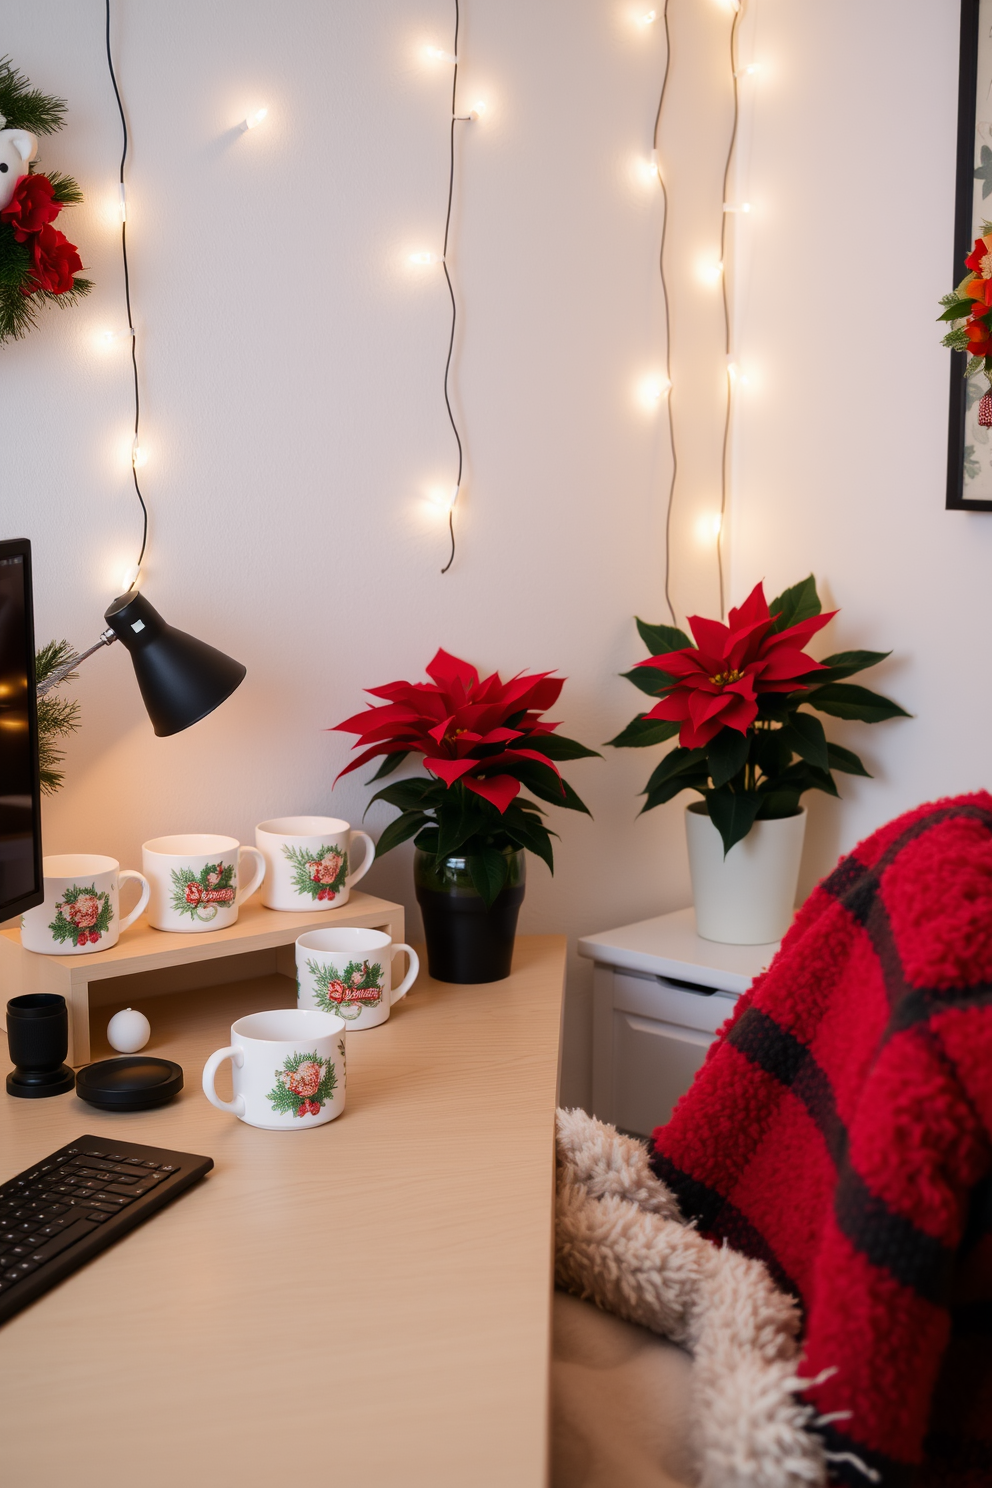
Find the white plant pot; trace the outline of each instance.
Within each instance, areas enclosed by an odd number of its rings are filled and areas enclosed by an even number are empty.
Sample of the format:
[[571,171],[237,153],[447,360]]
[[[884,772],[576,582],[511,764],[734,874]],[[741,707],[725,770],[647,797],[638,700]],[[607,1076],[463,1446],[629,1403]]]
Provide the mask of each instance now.
[[687,806],[685,818],[690,870],[698,936],[715,942],[746,945],[771,943],[781,939],[793,917],[807,813],[803,806],[795,816],[755,822],[746,837],[734,845],[725,856],[721,835],[707,813]]

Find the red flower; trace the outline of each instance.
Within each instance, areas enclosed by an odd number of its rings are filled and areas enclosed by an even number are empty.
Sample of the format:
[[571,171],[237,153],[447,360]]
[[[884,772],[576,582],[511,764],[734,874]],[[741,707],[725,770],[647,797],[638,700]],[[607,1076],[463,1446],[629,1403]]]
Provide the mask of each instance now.
[[60,231],[46,223],[35,233],[31,241],[31,253],[32,261],[30,287],[25,292],[30,293],[40,289],[53,294],[62,294],[73,287],[73,275],[84,267],[76,249]]
[[62,209],[62,204],[54,199],[51,181],[45,175],[29,174],[20,178],[8,203],[0,212],[0,221],[7,223],[12,227],[15,239],[21,243],[53,221]]
[[528,762],[540,763],[561,775],[553,761],[528,744],[552,733],[559,725],[542,721],[539,715],[557,700],[565,680],[548,674],[520,674],[504,683],[496,673],[481,681],[475,667],[439,649],[427,670],[431,683],[397,682],[368,692],[387,701],[338,724],[336,729],[360,735],[355,748],[365,746],[363,753],[340,773],[338,779],[377,756],[411,752],[422,753],[426,768],[450,788],[458,781],[505,812],[521,788],[514,772]]
[[730,609],[727,625],[700,617],[690,617],[688,623],[698,645],[657,656],[637,664],[661,670],[675,680],[647,717],[681,722],[679,744],[689,748],[703,748],[725,726],[745,733],[758,715],[758,694],[806,690],[800,679],[823,667],[800,649],[814,633],[826,625],[836,612],[813,617],[771,634],[772,619],[760,582],[739,609]]

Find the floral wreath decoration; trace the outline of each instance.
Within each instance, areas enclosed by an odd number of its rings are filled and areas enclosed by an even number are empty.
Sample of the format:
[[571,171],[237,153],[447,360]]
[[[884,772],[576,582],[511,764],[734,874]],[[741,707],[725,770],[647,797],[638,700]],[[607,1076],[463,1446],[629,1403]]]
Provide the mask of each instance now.
[[82,192],[73,178],[58,171],[34,172],[39,136],[55,133],[65,126],[66,101],[31,88],[28,79],[15,70],[9,56],[0,59],[0,343],[23,337],[35,324],[39,303],[49,300],[64,305],[74,303],[93,288],[90,281],[77,275],[83,267],[77,248],[53,223],[65,206],[82,203]]

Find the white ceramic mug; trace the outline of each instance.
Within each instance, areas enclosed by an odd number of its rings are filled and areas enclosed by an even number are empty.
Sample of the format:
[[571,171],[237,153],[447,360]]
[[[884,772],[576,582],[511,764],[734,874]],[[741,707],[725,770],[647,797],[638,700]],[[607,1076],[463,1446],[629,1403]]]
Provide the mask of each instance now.
[[[345,1023],[338,1017],[319,1010],[285,1009],[251,1014],[236,1021],[231,1027],[231,1045],[210,1055],[203,1072],[203,1091],[213,1105],[251,1125],[268,1130],[298,1130],[327,1123],[344,1112],[346,1085]],[[226,1101],[217,1095],[214,1084],[217,1069],[226,1058],[232,1060],[233,1101]]]
[[[377,1027],[389,1018],[392,1005],[406,995],[419,973],[420,962],[416,952],[406,943],[393,943],[387,933],[369,929],[344,927],[309,931],[296,940],[298,1006],[336,1013],[347,1022],[350,1030]],[[398,951],[405,951],[408,958],[407,974],[395,990],[391,990],[393,959]]]
[[[198,932],[223,929],[236,923],[239,908],[259,887],[265,875],[265,861],[257,849],[240,845],[233,837],[194,833],[160,837],[142,844],[143,868],[151,887],[149,921],[156,929],[174,932]],[[239,887],[240,865],[242,854],[255,858],[255,873],[248,884]]]
[[[118,861],[108,856],[89,854],[72,854],[44,857],[43,866],[45,899],[43,904],[25,912],[21,920],[21,943],[26,949],[40,953],[61,955],[90,954],[110,948],[142,912],[149,901],[150,886],[144,875],[134,870],[121,870]],[[137,905],[122,919],[119,913],[119,885],[126,880],[135,880],[143,886]]]
[[[256,826],[256,843],[267,865],[261,901],[269,908],[286,911],[319,910],[337,908],[347,903],[352,886],[361,880],[370,868],[375,855],[375,844],[366,832],[352,829],[345,820],[317,816],[298,816],[271,819]],[[358,870],[350,870],[352,843],[355,838],[363,840],[366,848]]]

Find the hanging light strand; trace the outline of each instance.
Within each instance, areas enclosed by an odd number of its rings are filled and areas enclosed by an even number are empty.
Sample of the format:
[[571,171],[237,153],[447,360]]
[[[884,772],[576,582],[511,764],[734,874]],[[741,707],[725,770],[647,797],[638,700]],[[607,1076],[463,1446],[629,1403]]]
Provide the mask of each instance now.
[[452,214],[456,149],[456,124],[471,121],[473,114],[462,117],[457,115],[458,48],[460,21],[460,0],[454,0],[455,20],[452,53],[443,59],[450,62],[453,68],[449,144],[449,179],[442,258],[442,265],[451,303],[451,322],[448,348],[443,381],[444,398],[448,416],[457,446],[457,479],[448,506],[448,526],[451,546],[448,560],[441,571],[442,575],[448,572],[454,562],[456,547],[454,524],[454,510],[461,485],[463,470],[463,445],[451,403],[449,383],[457,323],[457,306],[455,292],[447,258]]
[[670,577],[671,523],[678,468],[678,463],[672,402],[670,308],[665,263],[665,256],[669,211],[669,201],[666,182],[658,158],[658,137],[670,74],[671,48],[668,9],[670,0],[664,0],[662,15],[665,43],[665,62],[652,139],[652,159],[655,163],[663,200],[663,218],[659,251],[659,271],[663,300],[665,332],[665,357],[667,392],[667,414],[672,464],[666,512],[664,594],[673,625],[677,623],[670,592]]
[[[723,540],[728,492],[728,464],[732,418],[732,396],[733,380],[731,357],[731,315],[726,270],[721,275],[721,286],[725,336],[725,355],[727,362],[726,397],[721,463],[721,498],[719,527],[717,532],[716,545],[721,620],[725,615],[725,583],[723,553]],[[721,264],[726,264],[728,212],[726,208],[729,181],[737,144],[739,120],[739,74],[737,64],[737,40],[739,24],[743,13],[745,0],[738,0],[730,30],[729,49],[733,102],[733,119],[723,178],[723,209],[721,218],[720,257]],[[749,210],[749,203],[744,209]]]
[[126,118],[114,69],[111,45],[111,13],[110,0],[105,0],[106,34],[106,52],[109,71],[120,117],[122,132],[122,151],[119,169],[119,189],[121,205],[121,246],[128,327],[130,341],[133,381],[134,421],[131,451],[131,465],[134,487],[142,514],[142,537],[137,563],[128,575],[133,574],[126,591],[133,589],[137,583],[147,544],[148,532],[148,510],[140,488],[137,471],[140,460],[139,430],[140,426],[140,401],[139,380],[136,350],[136,334],[132,315],[126,235],[127,221],[125,169],[129,140]]

